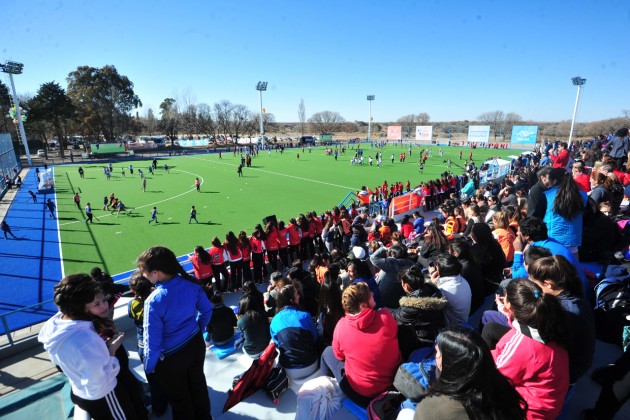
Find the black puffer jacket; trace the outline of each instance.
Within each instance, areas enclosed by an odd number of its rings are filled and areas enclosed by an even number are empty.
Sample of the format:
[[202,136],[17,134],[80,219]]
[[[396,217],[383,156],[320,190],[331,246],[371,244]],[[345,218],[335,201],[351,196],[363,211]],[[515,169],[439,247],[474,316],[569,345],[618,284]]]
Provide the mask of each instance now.
[[414,329],[421,346],[432,346],[440,329],[445,327],[445,323],[444,310],[447,304],[447,300],[442,295],[438,288],[431,284],[425,283],[421,288],[404,297],[400,298],[400,307],[392,311],[394,317],[398,324],[410,326]]

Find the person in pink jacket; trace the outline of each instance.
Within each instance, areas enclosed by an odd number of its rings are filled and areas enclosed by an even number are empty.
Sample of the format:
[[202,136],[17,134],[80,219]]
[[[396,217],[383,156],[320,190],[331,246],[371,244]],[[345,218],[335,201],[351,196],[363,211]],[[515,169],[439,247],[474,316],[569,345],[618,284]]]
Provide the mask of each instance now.
[[540,287],[528,279],[515,279],[506,286],[506,293],[504,310],[511,322],[512,328],[500,339],[492,353],[499,371],[511,381],[515,388],[528,404],[527,419],[556,419],[561,412],[566,394],[569,387],[569,364],[568,353],[565,347],[567,342],[568,323],[560,302],[554,297],[543,293]]
[[324,375],[333,374],[339,383],[341,390],[358,405],[367,406],[372,398],[393,386],[395,373],[402,362],[402,358],[398,345],[397,333],[398,327],[390,311],[386,309],[375,310],[375,300],[367,284],[359,282],[349,286],[344,290],[342,299],[345,315],[336,325],[333,335],[332,347],[327,347],[322,355],[321,370]]

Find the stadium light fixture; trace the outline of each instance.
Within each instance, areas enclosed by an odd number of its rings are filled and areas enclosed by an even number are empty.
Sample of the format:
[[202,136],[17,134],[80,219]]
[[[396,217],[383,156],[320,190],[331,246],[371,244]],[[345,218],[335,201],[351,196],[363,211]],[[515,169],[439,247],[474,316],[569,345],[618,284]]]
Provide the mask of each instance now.
[[572,145],[572,140],[573,134],[576,115],[580,99],[581,87],[586,83],[586,79],[584,79],[579,76],[571,78],[572,84],[578,87],[576,99],[575,103],[570,131],[569,141],[568,144],[570,149]]
[[260,107],[260,130],[261,142],[263,141],[264,137],[263,111],[262,98],[262,92],[267,90],[267,84],[269,83],[265,82],[259,81],[256,86],[256,90],[259,91]]
[[374,99],[375,99],[375,95],[367,95],[367,99],[369,103],[369,115],[368,128],[368,132],[367,139],[368,143],[370,142],[371,128],[372,117],[371,110],[371,104]]
[[16,110],[17,123],[19,127],[18,134],[24,145],[27,159],[29,166],[32,166],[31,156],[26,137],[20,107],[19,100],[17,96],[13,78],[13,74],[22,74],[24,65],[13,61],[8,61],[4,64],[0,64],[0,71],[8,74],[12,88],[13,100]]

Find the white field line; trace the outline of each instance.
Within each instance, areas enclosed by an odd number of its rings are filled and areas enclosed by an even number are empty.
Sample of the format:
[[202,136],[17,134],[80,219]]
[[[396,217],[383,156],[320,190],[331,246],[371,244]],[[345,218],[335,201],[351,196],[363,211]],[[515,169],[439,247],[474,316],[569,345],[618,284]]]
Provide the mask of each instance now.
[[[155,206],[158,204],[172,200],[178,198],[182,196],[196,191],[196,188],[193,187],[192,189],[168,198],[151,203],[136,207],[133,208],[134,210],[149,207]],[[183,172],[199,178],[202,185],[205,181],[202,176],[191,172],[177,169],[172,169],[175,171]],[[59,226],[63,226],[70,225],[76,223],[83,222],[81,221],[66,222],[68,223],[59,224]],[[106,214],[99,217],[103,218],[113,216],[113,214]]]
[[[349,186],[345,186],[312,179],[295,176],[284,173],[280,173],[262,169],[256,168],[247,168],[248,171],[257,171],[267,173],[274,175],[287,177],[304,181],[316,183],[343,189],[356,191],[359,188]],[[213,161],[205,159],[198,158],[191,156],[187,157],[191,159],[196,159],[215,164],[221,164],[233,167],[238,166],[230,163]]]

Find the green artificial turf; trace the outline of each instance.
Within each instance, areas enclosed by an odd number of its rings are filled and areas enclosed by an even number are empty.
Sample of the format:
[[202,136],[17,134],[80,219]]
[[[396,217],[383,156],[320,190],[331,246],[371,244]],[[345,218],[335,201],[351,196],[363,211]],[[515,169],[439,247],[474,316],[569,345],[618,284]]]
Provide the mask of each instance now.
[[[192,252],[197,244],[208,248],[214,235],[224,240],[226,232],[244,230],[250,234],[256,224],[272,214],[285,221],[307,211],[322,212],[335,206],[351,191],[355,191],[363,185],[373,188],[387,179],[388,183],[410,180],[413,187],[423,181],[436,178],[447,169],[443,160],[450,157],[454,164],[451,170],[456,174],[460,173],[459,150],[467,158],[471,148],[444,147],[444,158],[439,157],[439,147],[433,146],[433,157],[428,159],[423,176],[418,173],[419,148],[415,147],[405,163],[399,163],[397,156],[408,147],[390,146],[382,149],[384,167],[368,166],[368,157],[377,151],[363,145],[365,161],[363,166],[349,164],[354,151],[349,150],[335,161],[333,156],[326,156],[322,147],[310,150],[288,149],[283,153],[262,151],[252,162],[253,167],[243,169],[244,177],[239,178],[236,171],[241,158],[225,152],[220,160],[217,154],[202,154],[159,159],[155,175],[149,175],[150,160],[115,162],[112,178],[107,182],[103,170],[105,163],[84,164],[85,179],[79,178],[78,165],[55,167],[56,190],[65,274],[88,271],[97,264],[113,274],[133,269],[135,257],[150,246],[161,245],[169,247],[178,255]],[[102,210],[104,197],[114,192],[131,210],[131,214],[117,216]],[[477,164],[492,156],[507,156],[520,151],[475,149],[472,154]],[[73,203],[72,195],[80,190],[82,208],[90,201],[95,217],[94,224],[86,225],[84,212]],[[188,223],[190,209],[193,205],[197,207],[199,224]],[[147,179],[147,190],[143,193],[137,169],[142,169]],[[152,206],[157,206],[159,224],[149,223]],[[200,194],[194,187],[195,176],[202,181]],[[128,164],[134,165],[134,176],[129,173]],[[170,174],[164,171],[165,162],[169,166]],[[394,152],[395,164],[391,163],[390,157]],[[121,176],[123,165],[127,176]]]

